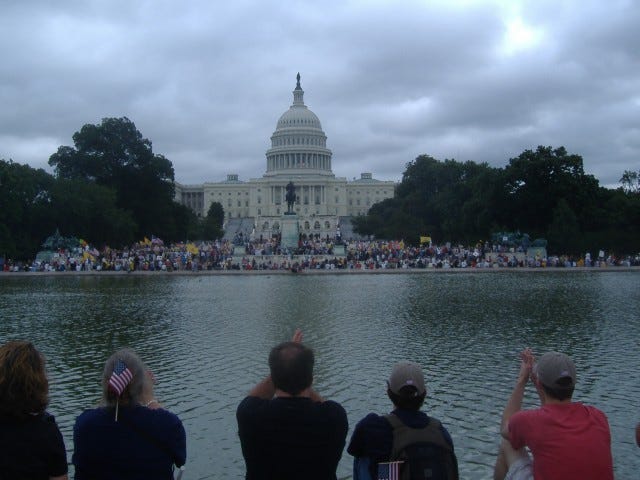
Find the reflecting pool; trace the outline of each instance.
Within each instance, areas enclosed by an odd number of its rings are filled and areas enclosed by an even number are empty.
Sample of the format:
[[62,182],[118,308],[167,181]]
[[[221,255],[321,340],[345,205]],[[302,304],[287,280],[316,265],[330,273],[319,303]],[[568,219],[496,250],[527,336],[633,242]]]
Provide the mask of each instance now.
[[[83,409],[96,405],[100,395],[100,375],[104,361],[115,349],[130,345],[150,366],[159,382],[155,390],[160,401],[183,419],[187,432],[188,462],[184,479],[244,478],[244,465],[237,435],[235,408],[247,391],[268,373],[266,361],[270,347],[289,338],[296,327],[304,329],[305,340],[316,352],[315,387],[322,396],[342,402],[348,413],[351,432],[356,422],[370,411],[387,412],[392,408],[385,394],[385,380],[394,362],[406,358],[424,366],[428,391],[425,409],[444,423],[453,436],[462,479],[490,478],[499,440],[499,421],[518,370],[518,352],[527,345],[539,353],[549,350],[565,351],[574,358],[579,372],[575,399],[596,405],[607,413],[611,427],[616,478],[635,478],[640,468],[640,452],[634,441],[634,425],[640,421],[640,272],[503,272],[480,273],[276,275],[97,275],[23,276],[19,274],[0,276],[0,340],[29,339],[47,356],[51,395],[50,411],[57,417],[71,458],[73,420]],[[345,453],[339,467],[339,478],[351,477],[351,457]],[[534,389],[527,387],[526,406],[536,406]]]

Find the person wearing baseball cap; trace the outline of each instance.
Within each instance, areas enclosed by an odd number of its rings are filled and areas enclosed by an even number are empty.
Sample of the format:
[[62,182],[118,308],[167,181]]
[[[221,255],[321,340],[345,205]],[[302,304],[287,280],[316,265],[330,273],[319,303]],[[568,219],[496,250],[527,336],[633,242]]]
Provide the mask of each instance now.
[[[577,378],[575,364],[566,354],[555,352],[544,353],[537,361],[529,348],[520,353],[521,364],[518,379],[503,413],[501,428],[502,441],[494,472],[494,480],[565,480],[593,478],[608,480],[613,480],[613,468],[610,431],[606,415],[598,409],[572,400]],[[541,407],[530,410],[522,410],[525,388],[530,379],[533,384],[541,401]]]
[[[413,362],[403,361],[394,365],[387,381],[387,395],[395,408],[388,416],[371,413],[362,419],[356,426],[347,450],[354,458],[354,480],[378,479],[381,469],[396,469],[397,478],[406,478],[403,470],[408,469],[412,478],[423,478],[418,475],[414,477],[414,470],[430,471],[434,478],[458,479],[458,467],[451,436],[441,422],[421,411],[427,392],[421,367]],[[433,458],[421,458],[415,445],[428,445],[431,452],[437,452]]]

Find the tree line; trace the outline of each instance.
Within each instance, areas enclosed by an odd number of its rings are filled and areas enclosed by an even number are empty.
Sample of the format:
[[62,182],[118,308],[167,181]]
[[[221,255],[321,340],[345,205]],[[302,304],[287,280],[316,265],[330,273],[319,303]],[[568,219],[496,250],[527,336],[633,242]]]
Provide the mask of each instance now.
[[[450,242],[468,245],[489,239],[494,232],[516,231],[547,239],[550,252],[576,254],[603,249],[624,253],[637,253],[640,249],[640,172],[625,171],[620,179],[621,187],[614,189],[601,187],[595,177],[584,173],[582,156],[567,153],[566,149],[540,146],[534,151],[526,150],[502,168],[491,167],[487,163],[461,162],[451,159],[441,161],[425,154],[408,163],[394,197],[373,205],[368,214],[354,219],[355,232],[384,239],[401,239],[417,245],[420,236],[429,235],[437,243]],[[151,142],[142,135],[128,118],[104,118],[99,125],[87,124],[72,136],[74,146],[61,146],[48,159],[54,174],[10,161],[0,160],[0,257],[26,260],[34,257],[47,237],[57,230],[66,236],[75,236],[99,247],[107,245],[120,249],[153,234],[167,241],[177,241],[221,238],[224,215],[223,206],[214,201],[205,218],[198,218],[192,210],[174,201],[174,171],[172,163],[162,155],[153,153]]]
[[431,236],[437,243],[450,242],[471,245],[491,238],[492,233],[509,231],[526,233],[532,238],[545,238],[548,243],[548,251],[560,254],[581,254],[602,249],[619,253],[634,254],[640,252],[640,172],[625,171],[620,179],[621,187],[614,189],[602,187],[594,176],[584,173],[582,156],[567,153],[564,147],[539,146],[535,151],[526,150],[502,168],[491,167],[487,163],[463,162],[448,159],[441,161],[427,155],[421,155],[407,165],[394,197],[372,206],[367,215],[354,219],[356,232],[381,238],[402,238],[411,243],[417,243],[420,236]]
[[219,203],[213,203],[205,219],[198,218],[192,210],[174,201],[174,170],[171,162],[163,156],[153,153],[151,142],[142,136],[132,121],[126,118],[106,118],[98,125],[87,124],[73,135],[74,146],[61,146],[50,156],[49,163],[54,169],[54,174],[10,161],[0,160],[0,257],[26,260],[34,257],[47,237],[57,230],[66,236],[74,236],[100,247],[107,245],[120,248],[154,235],[166,241],[177,241],[192,238],[220,238],[224,211]]

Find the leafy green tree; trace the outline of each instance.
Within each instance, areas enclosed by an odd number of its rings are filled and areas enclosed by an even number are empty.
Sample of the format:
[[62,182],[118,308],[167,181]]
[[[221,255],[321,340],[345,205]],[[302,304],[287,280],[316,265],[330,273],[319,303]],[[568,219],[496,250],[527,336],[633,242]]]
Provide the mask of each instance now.
[[222,205],[218,202],[212,202],[209,208],[206,216],[203,221],[203,231],[204,239],[210,240],[222,238],[224,232],[222,228],[224,220],[224,210]]
[[131,212],[137,225],[135,236],[141,237],[152,233],[169,240],[177,239],[181,229],[174,217],[176,210],[174,203],[174,171],[171,162],[161,155],[153,154],[151,142],[142,135],[127,117],[121,118],[104,118],[99,125],[86,124],[73,135],[74,147],[62,146],[49,158],[49,164],[54,167],[56,175],[63,179],[90,182],[112,189],[115,193],[117,207]]
[[54,221],[50,215],[51,190],[54,180],[52,176],[41,169],[34,169],[26,165],[22,165],[9,161],[0,160],[0,255],[16,259],[25,259],[32,258],[39,249],[39,245],[47,235],[51,233],[54,226]]
[[[469,161],[463,163],[449,159],[441,162],[428,155],[421,155],[407,165],[402,181],[398,187],[393,202],[386,201],[371,208],[367,216],[356,220],[356,226],[358,233],[370,233],[379,237],[390,238],[400,237],[417,240],[420,235],[428,234],[438,241],[443,240],[466,242],[475,242],[488,236],[494,223],[496,205],[499,201],[501,190],[498,186],[498,182],[501,178],[498,171],[485,163],[479,164]],[[395,231],[403,234],[393,235]]]
[[192,209],[184,205],[174,202],[173,207],[173,218],[175,221],[173,227],[177,233],[176,233],[175,237],[179,239],[189,239],[194,240],[203,238],[202,230],[202,224],[201,220]]
[[640,171],[636,172],[635,171],[625,170],[620,180],[622,188],[625,193],[634,194],[640,194]]
[[115,193],[112,189],[99,185],[78,180],[57,179],[51,191],[51,213],[57,226],[60,230],[99,246],[108,245],[115,247],[121,247],[132,243],[136,240],[135,233],[136,225],[130,212],[117,207]]
[[577,217],[564,199],[561,199],[553,212],[553,218],[548,230],[549,251],[558,254],[578,254],[582,251],[580,241],[580,229]]
[[564,199],[576,215],[581,224],[588,221],[587,216],[591,212],[598,189],[598,182],[593,176],[585,174],[582,157],[574,154],[568,155],[564,147],[555,148],[539,146],[536,151],[527,150],[515,158],[510,159],[509,164],[504,171],[504,202],[501,219],[511,228],[529,232],[532,237],[545,236],[555,208],[560,200]]
[[387,199],[373,205],[366,216],[361,216],[357,217],[353,220],[354,226],[354,231],[362,235],[372,235],[377,238],[386,239],[404,239],[411,243],[418,243],[420,232],[424,231],[419,219],[402,210],[399,200],[395,199]]

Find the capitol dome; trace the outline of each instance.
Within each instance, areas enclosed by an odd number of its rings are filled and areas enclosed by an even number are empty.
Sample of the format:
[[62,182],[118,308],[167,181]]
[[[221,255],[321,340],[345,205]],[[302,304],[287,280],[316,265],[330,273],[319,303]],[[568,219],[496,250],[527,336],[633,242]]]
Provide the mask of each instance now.
[[323,130],[319,119],[304,103],[304,93],[300,84],[300,74],[298,73],[296,87],[293,92],[293,104],[280,116],[274,132],[271,137],[271,148],[266,152],[267,162],[267,170],[264,176],[287,175],[316,174],[333,176],[331,168],[331,160],[332,152],[326,146],[326,136]]

